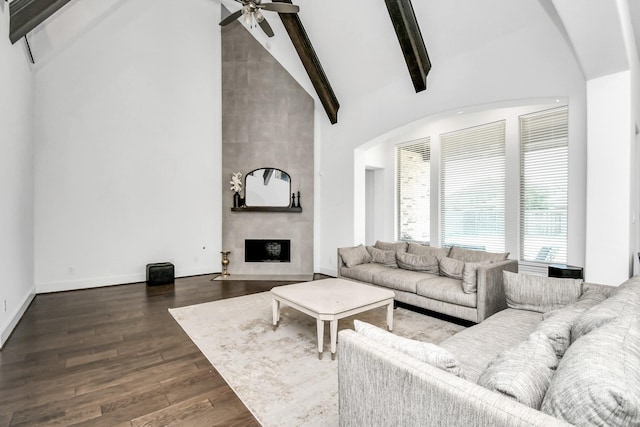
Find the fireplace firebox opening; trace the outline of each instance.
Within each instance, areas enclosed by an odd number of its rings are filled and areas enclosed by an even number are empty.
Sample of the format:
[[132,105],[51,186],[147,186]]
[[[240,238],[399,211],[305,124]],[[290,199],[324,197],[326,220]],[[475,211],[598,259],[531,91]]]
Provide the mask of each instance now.
[[245,262],[290,262],[290,240],[260,239],[245,239]]

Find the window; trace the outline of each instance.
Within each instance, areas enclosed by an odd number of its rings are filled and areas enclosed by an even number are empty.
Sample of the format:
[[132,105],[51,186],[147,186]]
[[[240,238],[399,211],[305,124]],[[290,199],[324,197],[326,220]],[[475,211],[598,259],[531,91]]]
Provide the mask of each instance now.
[[568,160],[568,107],[561,108],[520,116],[521,161],[520,198],[520,258],[525,261],[566,263],[567,255]]
[[441,246],[449,246],[453,245],[496,252],[504,252],[505,245],[505,120],[476,127],[456,131],[441,135],[441,184],[440,188],[441,218]]
[[396,150],[397,166],[397,177],[396,181],[397,189],[397,239],[405,241],[429,242],[430,238],[430,140],[427,138],[398,146]]

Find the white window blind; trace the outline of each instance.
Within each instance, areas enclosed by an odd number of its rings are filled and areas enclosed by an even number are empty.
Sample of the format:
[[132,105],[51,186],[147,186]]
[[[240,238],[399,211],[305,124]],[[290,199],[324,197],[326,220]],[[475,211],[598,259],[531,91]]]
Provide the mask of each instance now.
[[430,138],[420,140],[397,146],[396,150],[397,168],[396,184],[397,188],[397,240],[424,242],[430,242]]
[[520,116],[521,159],[520,200],[520,257],[523,261],[566,263],[567,257],[567,217],[568,195],[568,110],[566,106],[552,110]]
[[441,246],[455,245],[475,249],[481,249],[494,252],[504,252],[505,245],[505,120],[475,127],[452,132],[441,135],[441,183],[440,187],[441,219]]

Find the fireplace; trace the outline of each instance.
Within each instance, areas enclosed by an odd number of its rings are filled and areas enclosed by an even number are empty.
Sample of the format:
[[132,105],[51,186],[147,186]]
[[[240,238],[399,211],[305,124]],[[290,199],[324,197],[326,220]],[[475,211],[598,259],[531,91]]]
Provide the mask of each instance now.
[[290,262],[290,240],[258,239],[245,239],[245,262]]

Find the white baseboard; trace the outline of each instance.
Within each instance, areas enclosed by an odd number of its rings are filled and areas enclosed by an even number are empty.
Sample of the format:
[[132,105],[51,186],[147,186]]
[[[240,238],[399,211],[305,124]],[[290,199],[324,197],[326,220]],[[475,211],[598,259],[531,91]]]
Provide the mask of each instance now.
[[31,303],[37,294],[32,290],[27,296],[21,305],[10,315],[9,319],[0,331],[0,350],[1,350],[13,331]]
[[[132,274],[103,277],[99,277],[79,279],[36,283],[36,294],[76,290],[133,283],[146,282],[146,272]],[[213,273],[210,268],[188,268],[186,269],[176,269],[176,277],[183,277],[194,276]]]
[[319,272],[319,273],[327,275],[334,277],[337,277],[337,269],[334,268],[334,269],[322,267],[320,267]]

